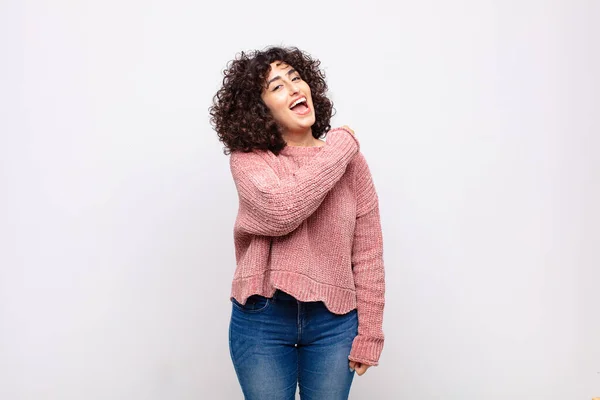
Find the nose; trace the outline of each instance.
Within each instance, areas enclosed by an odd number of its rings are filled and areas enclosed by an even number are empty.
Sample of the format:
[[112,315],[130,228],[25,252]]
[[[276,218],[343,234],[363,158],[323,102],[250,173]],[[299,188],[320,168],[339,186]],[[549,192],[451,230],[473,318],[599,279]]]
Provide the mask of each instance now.
[[297,85],[296,82],[292,81],[291,80],[289,87],[289,91],[291,96],[295,95],[297,94],[299,90]]

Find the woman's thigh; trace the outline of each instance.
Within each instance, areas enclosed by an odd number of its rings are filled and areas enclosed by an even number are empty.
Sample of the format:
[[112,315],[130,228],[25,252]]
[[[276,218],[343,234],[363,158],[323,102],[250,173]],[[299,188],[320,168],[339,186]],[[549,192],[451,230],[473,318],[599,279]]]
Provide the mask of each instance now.
[[262,296],[252,295],[244,306],[232,299],[232,313],[230,322],[229,337],[230,353],[238,379],[246,400],[294,400],[297,384],[297,350],[294,345],[297,337],[296,309]]
[[352,343],[358,332],[358,322],[356,309],[344,315],[334,314],[327,310],[321,302],[313,303],[307,310],[303,327],[301,344],[299,348],[299,382],[301,400],[318,400],[322,399],[335,400],[347,400],[355,372],[350,371],[348,357],[351,351]]

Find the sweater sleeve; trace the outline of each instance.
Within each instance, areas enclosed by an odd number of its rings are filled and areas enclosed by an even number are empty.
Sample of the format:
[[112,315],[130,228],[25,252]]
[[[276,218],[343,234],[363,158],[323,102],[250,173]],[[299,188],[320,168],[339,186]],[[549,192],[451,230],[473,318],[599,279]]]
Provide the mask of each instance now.
[[240,207],[235,228],[254,235],[271,236],[283,236],[293,231],[318,208],[328,193],[344,174],[348,164],[359,150],[359,144],[355,137],[344,129],[334,129],[329,132],[323,149],[308,163],[288,177],[281,179],[261,154],[236,152],[232,153],[230,160],[230,167],[240,200]]
[[385,278],[383,256],[383,242],[378,200],[370,171],[364,158],[360,152],[356,159],[355,179],[357,202],[357,217],[353,241],[352,256],[352,265],[356,291],[358,320],[358,335],[355,337],[349,357],[350,360],[373,366],[378,365],[379,359],[384,343],[384,335],[382,327],[385,296]]

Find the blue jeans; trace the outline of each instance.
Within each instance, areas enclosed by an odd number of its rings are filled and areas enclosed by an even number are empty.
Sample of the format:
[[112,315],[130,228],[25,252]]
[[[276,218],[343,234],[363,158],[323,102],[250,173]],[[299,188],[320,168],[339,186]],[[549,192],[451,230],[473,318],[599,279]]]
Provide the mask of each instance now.
[[349,368],[348,358],[353,340],[358,331],[357,309],[342,315],[335,314],[329,311],[322,302],[301,302],[285,292],[277,290],[272,298],[255,295],[250,296],[244,306],[232,298],[232,312],[229,330],[229,344],[231,358],[242,390],[246,400],[294,400],[297,384],[302,400],[347,400],[354,375]]

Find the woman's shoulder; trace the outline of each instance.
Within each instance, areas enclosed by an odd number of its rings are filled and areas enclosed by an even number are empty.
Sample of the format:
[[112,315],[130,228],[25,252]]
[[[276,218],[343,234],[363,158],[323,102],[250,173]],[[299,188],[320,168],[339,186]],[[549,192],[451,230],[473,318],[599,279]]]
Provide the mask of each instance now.
[[277,158],[271,151],[267,150],[254,149],[247,152],[238,150],[231,152],[230,157],[230,163],[234,164],[235,163],[247,164],[260,163],[273,163]]
[[364,173],[365,171],[369,172],[369,168],[367,160],[362,151],[359,150],[350,162],[348,166],[349,169],[354,173]]
[[279,160],[270,150],[253,150],[248,152],[239,151],[235,151],[230,154],[230,168],[235,177],[240,174],[249,173],[256,174],[269,173],[279,170]]

